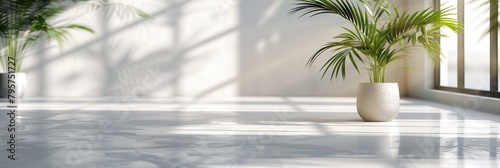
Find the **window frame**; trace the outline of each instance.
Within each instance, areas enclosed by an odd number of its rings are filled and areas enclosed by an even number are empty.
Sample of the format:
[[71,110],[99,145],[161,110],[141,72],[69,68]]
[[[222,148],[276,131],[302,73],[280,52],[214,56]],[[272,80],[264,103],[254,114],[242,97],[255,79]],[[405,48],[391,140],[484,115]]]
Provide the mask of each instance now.
[[[441,85],[440,65],[441,62],[437,61],[434,66],[434,89],[452,92],[474,95],[497,98],[500,98],[500,94],[498,86],[499,73],[498,68],[499,64],[498,59],[498,29],[490,31],[490,89],[489,91],[470,89],[465,88],[465,59],[464,32],[462,31],[458,33],[458,44],[457,65],[458,75],[457,80],[458,87],[450,87]],[[490,5],[490,24],[491,27],[496,21],[498,24],[498,15],[493,15],[496,13],[498,14],[498,0],[494,0]],[[458,19],[460,23],[464,24],[465,0],[457,0],[458,10]],[[441,0],[434,0],[434,6],[435,10],[440,10],[441,4]],[[440,38],[438,37],[436,39],[440,44]]]

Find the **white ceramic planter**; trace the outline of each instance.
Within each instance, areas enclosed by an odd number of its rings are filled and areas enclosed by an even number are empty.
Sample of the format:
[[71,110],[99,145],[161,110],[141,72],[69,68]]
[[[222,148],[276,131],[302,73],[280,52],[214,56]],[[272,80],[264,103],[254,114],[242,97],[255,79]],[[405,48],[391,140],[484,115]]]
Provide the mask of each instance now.
[[400,101],[399,88],[397,83],[360,83],[358,88],[357,99],[357,109],[358,113],[363,120],[369,122],[384,122],[391,121],[398,115],[400,108]]
[[[23,98],[25,93],[27,81],[26,78],[26,74],[24,73],[14,73],[15,77],[14,81],[15,81],[16,86],[15,87],[15,93],[14,95],[16,99]],[[0,98],[8,98],[8,73],[0,73]]]

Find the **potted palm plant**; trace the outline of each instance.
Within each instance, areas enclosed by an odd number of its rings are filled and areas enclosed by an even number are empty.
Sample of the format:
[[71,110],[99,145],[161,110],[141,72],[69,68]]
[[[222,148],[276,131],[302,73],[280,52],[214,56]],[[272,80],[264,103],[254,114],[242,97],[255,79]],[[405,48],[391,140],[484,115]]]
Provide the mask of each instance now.
[[46,21],[65,10],[68,6],[56,5],[62,0],[4,0],[2,6],[3,10],[0,13],[1,32],[0,51],[0,59],[4,72],[0,74],[0,97],[7,98],[8,91],[7,82],[8,74],[14,72],[15,75],[14,80],[16,85],[15,90],[15,97],[19,98],[23,97],[26,86],[26,74],[21,71],[22,63],[26,54],[39,39],[54,39],[61,45],[68,42],[69,29],[77,29],[87,31],[93,33],[93,30],[83,25],[70,24],[59,26],[53,26]]
[[[143,17],[148,15],[138,9],[125,4],[111,3],[106,3],[109,1],[103,1],[93,2],[89,0],[74,0],[70,1],[60,0],[2,0],[0,7],[0,63],[3,67],[4,73],[0,73],[0,98],[7,98],[9,88],[7,84],[9,72],[15,72],[15,77],[16,87],[15,94],[17,98],[23,97],[26,86],[26,76],[21,69],[23,61],[27,51],[29,51],[38,40],[42,39],[55,40],[61,46],[69,41],[71,35],[69,29],[83,30],[91,33],[95,32],[91,28],[77,24],[68,24],[57,26],[52,25],[47,21],[76,4],[84,2],[88,2],[93,9],[98,9],[109,6],[123,5],[129,9],[133,10],[133,13]],[[15,61],[15,65],[11,63]]]
[[334,37],[334,41],[328,43],[313,54],[306,64],[310,66],[322,55],[328,51],[332,53],[321,69],[323,77],[329,73],[331,79],[336,78],[341,75],[344,80],[346,76],[346,64],[351,64],[360,75],[361,70],[367,71],[370,83],[362,83],[358,85],[357,102],[357,112],[364,121],[374,121],[379,122],[390,121],[396,117],[399,112],[400,97],[397,83],[386,83],[386,69],[388,65],[398,60],[404,59],[409,56],[411,48],[422,47],[427,53],[430,59],[439,62],[441,54],[440,43],[434,38],[440,36],[440,29],[447,28],[456,33],[461,29],[459,22],[453,18],[452,7],[437,11],[431,8],[411,13],[401,12],[387,0],[358,0],[354,2],[350,0],[296,0],[295,7],[290,10],[290,15],[301,11],[303,16],[308,15],[313,16],[324,14],[331,14],[339,16],[351,22],[353,28],[341,27],[346,31]]

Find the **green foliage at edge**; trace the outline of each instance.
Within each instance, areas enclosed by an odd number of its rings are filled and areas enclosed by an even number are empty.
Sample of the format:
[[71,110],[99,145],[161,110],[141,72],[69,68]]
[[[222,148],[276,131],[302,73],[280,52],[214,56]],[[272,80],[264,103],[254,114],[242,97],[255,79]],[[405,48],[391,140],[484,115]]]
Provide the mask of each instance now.
[[[6,61],[15,59],[17,63],[15,68],[15,72],[20,72],[25,54],[39,39],[45,38],[50,40],[53,39],[61,46],[70,42],[69,40],[71,36],[68,30],[73,29],[94,33],[93,29],[83,25],[73,24],[58,26],[51,26],[46,20],[55,17],[72,6],[78,3],[88,2],[90,0],[74,0],[70,1],[60,0],[0,0],[0,63],[4,69],[4,73],[8,71]],[[97,5],[92,5],[93,10],[125,4],[109,3],[106,1],[98,1]],[[132,8],[134,13],[141,17],[147,17],[148,15],[144,12],[134,7],[126,6]]]

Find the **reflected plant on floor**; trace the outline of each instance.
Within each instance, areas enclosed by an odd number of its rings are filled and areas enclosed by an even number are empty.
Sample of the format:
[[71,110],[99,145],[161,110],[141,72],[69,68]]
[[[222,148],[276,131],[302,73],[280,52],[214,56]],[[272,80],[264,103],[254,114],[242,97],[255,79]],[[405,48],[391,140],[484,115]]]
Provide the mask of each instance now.
[[[262,155],[266,155],[268,153],[265,153],[269,143],[276,143],[276,132],[281,132],[287,129],[288,123],[295,118],[294,114],[290,112],[286,107],[281,107],[273,112],[273,116],[267,119],[265,123],[259,123],[268,125],[267,128],[255,130],[256,135],[243,135],[238,133],[242,131],[237,125],[231,124],[227,124],[227,122],[232,122],[233,118],[221,119],[223,121],[215,124],[220,126],[224,126],[227,130],[215,136],[198,136],[193,139],[197,139],[191,144],[190,144],[188,149],[182,151],[173,159],[169,160],[175,163],[175,167],[197,167],[214,164],[215,163],[223,163],[219,167],[231,168],[244,167],[243,165],[250,163]],[[204,112],[208,115],[212,115],[210,110]],[[223,143],[228,141],[231,143]]]

